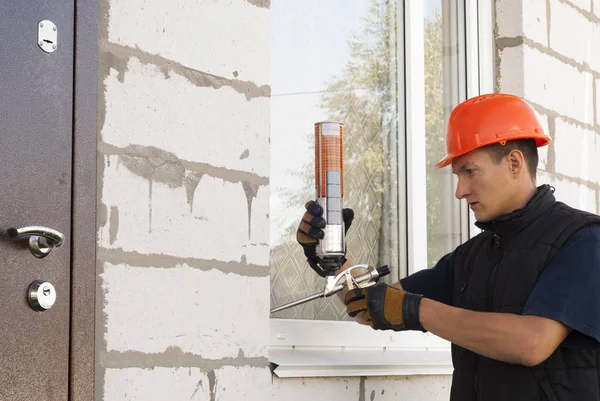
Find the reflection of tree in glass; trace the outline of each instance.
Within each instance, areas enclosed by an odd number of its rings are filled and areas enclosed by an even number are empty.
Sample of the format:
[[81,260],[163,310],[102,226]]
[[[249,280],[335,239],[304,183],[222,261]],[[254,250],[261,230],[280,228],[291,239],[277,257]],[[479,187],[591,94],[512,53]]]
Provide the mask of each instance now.
[[395,1],[379,1],[373,0],[362,30],[353,34],[349,42],[350,60],[339,77],[335,77],[330,83],[322,101],[322,108],[328,111],[330,119],[345,122],[345,196],[344,203],[355,210],[355,222],[348,238],[348,249],[350,256],[355,262],[374,265],[396,262],[387,260],[380,253],[380,238],[386,238],[388,223],[381,220],[389,205],[389,193],[395,189],[389,184],[391,165],[390,147],[395,141],[395,133],[390,131],[396,105],[395,84],[396,65],[395,38],[396,14]]
[[[379,253],[382,216],[386,206],[386,191],[393,187],[389,184],[391,165],[388,149],[395,138],[391,124],[394,120],[396,103],[395,94],[396,55],[395,48],[396,17],[395,0],[371,0],[371,6],[360,30],[352,35],[349,41],[350,60],[338,76],[331,79],[322,98],[321,106],[330,121],[344,122],[344,149],[345,183],[344,206],[353,208],[357,214],[347,239],[349,256],[357,263],[377,264],[380,259]],[[324,300],[307,304],[302,311],[291,311],[281,317],[345,318],[344,306],[334,300]],[[307,200],[306,194],[314,199],[314,165],[305,166],[301,174],[303,188],[295,194],[286,193],[285,197],[291,209]],[[289,269],[290,264],[300,264],[303,252],[297,247],[291,258],[289,252],[295,248],[288,243],[271,250],[271,267]],[[316,275],[303,265],[302,282],[295,281],[295,285],[316,288]],[[294,280],[284,280],[277,271],[273,288],[280,284]],[[295,241],[295,226],[289,228],[289,242]],[[277,300],[277,294],[273,298],[274,304],[283,303]],[[298,288],[288,288],[293,294]]]
[[[358,173],[353,171],[359,166],[368,178],[375,177],[373,185],[375,194],[381,195],[383,188],[381,178],[384,162],[382,141],[386,140],[387,134],[382,127],[395,116],[391,113],[395,108],[395,88],[392,87],[395,72],[395,1],[387,0],[370,0],[372,4],[361,31],[354,33],[349,41],[350,60],[339,76],[331,78],[322,99],[321,107],[327,114],[327,120],[344,122],[344,144],[345,178],[348,190]],[[314,198],[314,165],[307,165],[300,174],[304,185],[300,194],[288,192],[283,194],[292,206],[307,199],[302,196],[307,192]],[[349,207],[349,195],[345,193],[345,204]],[[309,127],[311,138],[313,127]]]
[[441,180],[445,178],[436,170],[434,164],[444,155],[444,135],[445,119],[443,106],[444,102],[443,69],[443,41],[442,20],[439,11],[435,10],[429,19],[426,19],[424,24],[425,92],[426,118],[425,122],[426,136],[426,147],[427,217],[428,257],[429,264],[434,263],[445,253],[445,240],[448,233],[444,217],[444,205],[449,194],[445,192],[446,187]]
[[[373,264],[396,264],[397,207],[394,192],[398,192],[396,180],[397,169],[395,151],[397,147],[397,130],[395,126],[397,101],[396,86],[396,0],[371,0],[371,6],[361,31],[354,34],[349,42],[350,60],[340,75],[331,80],[323,97],[321,106],[328,113],[328,120],[344,122],[345,196],[343,205],[355,209],[356,217],[348,237],[348,253],[354,262]],[[425,23],[425,44],[427,120],[427,160],[434,160],[443,153],[442,62],[441,19],[438,13]],[[295,225],[286,230],[287,237],[283,244],[271,250],[272,304],[277,305],[305,295],[310,290],[318,287],[318,278],[303,261],[302,250],[295,243]],[[322,318],[345,318],[343,305],[330,300],[321,300],[282,312],[278,317]],[[301,173],[303,188],[294,193],[282,193],[291,209],[314,197],[314,166],[308,164]],[[435,220],[439,213],[441,195],[427,175],[428,197],[432,194],[428,207],[429,228],[436,227]],[[283,276],[281,269],[301,276],[300,280]],[[430,241],[430,252],[436,252],[435,243]]]
[[[390,245],[393,227],[385,221],[390,217],[393,197],[392,191],[396,190],[392,168],[394,161],[393,152],[396,133],[390,131],[396,105],[395,76],[395,25],[396,17],[395,2],[374,2],[363,32],[354,36],[350,44],[352,58],[342,76],[333,82],[324,98],[323,106],[331,113],[331,118],[346,122],[347,128],[345,141],[348,190],[346,204],[358,212],[357,219],[360,226],[355,228],[360,243],[355,244],[351,235],[349,243],[350,251],[365,248],[357,253],[366,258],[359,261],[366,263],[393,263],[392,252],[384,246]],[[443,177],[435,169],[434,164],[444,153],[443,65],[442,18],[436,9],[424,22],[424,47],[426,126],[427,194],[428,261],[434,261],[443,255],[447,226],[444,222],[444,201],[448,195],[440,181]],[[377,251],[377,245],[371,247],[372,241],[379,242],[379,255],[371,255],[369,251]],[[376,226],[376,235],[369,226]]]

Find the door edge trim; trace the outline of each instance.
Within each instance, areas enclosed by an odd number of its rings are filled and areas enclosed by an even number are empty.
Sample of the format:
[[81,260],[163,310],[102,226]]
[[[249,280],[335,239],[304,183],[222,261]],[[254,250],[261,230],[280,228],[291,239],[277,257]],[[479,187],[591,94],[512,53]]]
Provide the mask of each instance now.
[[74,69],[72,167],[72,216],[71,239],[71,288],[70,311],[69,401],[94,401],[95,365],[95,320],[96,264],[97,161],[98,81],[99,0],[74,0]]

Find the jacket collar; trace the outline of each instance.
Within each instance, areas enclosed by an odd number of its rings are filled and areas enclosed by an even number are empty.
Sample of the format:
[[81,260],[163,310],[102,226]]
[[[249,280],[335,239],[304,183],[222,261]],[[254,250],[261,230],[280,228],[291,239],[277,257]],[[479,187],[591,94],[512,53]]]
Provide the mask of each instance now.
[[482,230],[488,231],[501,236],[513,236],[529,225],[549,207],[557,201],[553,194],[554,188],[548,185],[540,185],[537,189],[534,195],[523,208],[519,209],[507,214],[500,216],[489,222],[476,222],[475,225]]

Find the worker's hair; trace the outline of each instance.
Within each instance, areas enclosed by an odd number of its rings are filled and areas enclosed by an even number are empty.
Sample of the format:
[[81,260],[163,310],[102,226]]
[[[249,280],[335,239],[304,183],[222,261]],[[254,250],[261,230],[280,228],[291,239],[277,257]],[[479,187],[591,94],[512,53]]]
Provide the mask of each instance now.
[[503,147],[500,143],[491,144],[482,148],[485,149],[491,157],[494,163],[498,164],[506,156],[514,149],[521,151],[524,157],[528,170],[533,181],[536,181],[537,166],[539,161],[536,142],[534,139],[521,139],[519,140],[507,141]]

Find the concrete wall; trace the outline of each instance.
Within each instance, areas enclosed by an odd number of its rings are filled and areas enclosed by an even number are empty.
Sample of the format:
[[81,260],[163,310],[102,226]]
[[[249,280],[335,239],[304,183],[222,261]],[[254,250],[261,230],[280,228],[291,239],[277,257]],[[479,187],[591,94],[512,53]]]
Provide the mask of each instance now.
[[600,70],[600,0],[496,0],[496,39],[498,72],[497,91],[516,94],[528,100],[537,110],[554,141],[547,147],[541,149],[539,183],[547,183],[555,186],[557,198],[577,207],[600,214]]

